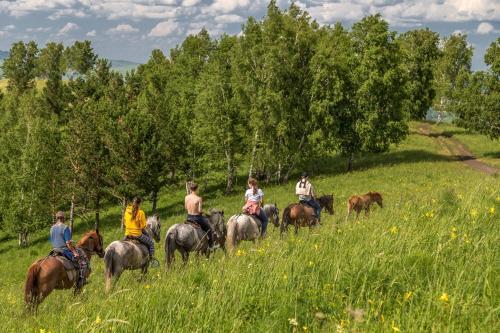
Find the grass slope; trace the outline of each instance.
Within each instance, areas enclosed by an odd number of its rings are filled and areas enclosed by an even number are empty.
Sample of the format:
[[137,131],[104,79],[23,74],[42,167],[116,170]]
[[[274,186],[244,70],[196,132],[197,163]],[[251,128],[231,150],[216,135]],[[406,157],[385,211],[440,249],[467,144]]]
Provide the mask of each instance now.
[[[32,247],[17,250],[14,240],[0,244],[0,290],[0,320],[4,331],[47,332],[85,331],[106,332],[287,332],[332,332],[337,331],[404,332],[425,331],[442,332],[499,331],[499,242],[498,213],[500,209],[499,179],[478,173],[439,155],[434,141],[430,138],[414,134],[390,153],[365,157],[356,161],[358,170],[350,174],[342,173],[345,159],[327,157],[316,167],[323,172],[312,179],[320,193],[334,193],[336,214],[324,218],[322,227],[309,231],[302,228],[297,238],[290,232],[283,241],[271,225],[268,239],[257,244],[243,243],[234,256],[225,257],[219,250],[211,260],[191,257],[188,267],[181,267],[178,256],[175,268],[167,273],[162,269],[152,270],[145,281],[138,283],[138,272],[125,272],[112,295],[103,295],[103,261],[94,257],[91,281],[82,295],[74,298],[70,291],[56,291],[41,305],[38,315],[30,318],[23,314],[22,292],[26,269],[32,261],[45,255],[50,249],[45,232],[34,237]],[[370,218],[344,223],[345,203],[349,195],[371,190],[382,191],[386,207],[372,211]],[[183,191],[179,190],[162,194],[159,204],[165,232],[168,226],[182,220]],[[238,212],[242,204],[242,189],[237,194],[226,198],[214,190],[207,194],[207,206],[224,209],[227,215]],[[278,203],[280,208],[295,200],[293,182],[280,186],[264,186],[267,200]],[[119,226],[119,206],[104,212],[103,231],[106,244],[122,236]],[[92,222],[79,221],[77,237],[92,226]],[[361,317],[350,315],[349,308],[360,309]],[[162,243],[157,254],[164,259]]]

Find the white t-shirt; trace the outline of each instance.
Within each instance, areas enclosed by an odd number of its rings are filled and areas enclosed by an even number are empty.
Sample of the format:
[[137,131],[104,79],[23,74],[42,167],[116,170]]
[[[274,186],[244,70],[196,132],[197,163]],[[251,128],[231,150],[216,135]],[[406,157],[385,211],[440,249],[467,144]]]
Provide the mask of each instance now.
[[262,202],[262,199],[264,195],[263,191],[260,189],[258,189],[256,194],[253,193],[253,189],[248,189],[245,193],[245,198],[248,200],[253,201],[258,203]]

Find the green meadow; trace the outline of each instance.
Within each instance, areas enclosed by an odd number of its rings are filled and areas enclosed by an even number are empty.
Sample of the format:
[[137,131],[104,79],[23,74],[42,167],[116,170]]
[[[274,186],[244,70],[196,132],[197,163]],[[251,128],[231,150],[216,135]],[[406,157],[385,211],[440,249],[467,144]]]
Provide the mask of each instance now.
[[[125,272],[110,295],[104,295],[103,261],[95,256],[92,260],[93,273],[82,294],[74,298],[72,291],[55,291],[42,303],[36,315],[26,315],[23,306],[23,287],[26,271],[31,262],[44,256],[50,249],[46,231],[33,235],[29,248],[18,249],[16,240],[5,239],[0,245],[0,321],[3,332],[336,332],[500,332],[499,277],[500,228],[500,178],[480,173],[442,155],[434,139],[413,132],[405,141],[384,154],[362,156],[355,160],[355,172],[345,173],[346,159],[336,156],[327,156],[314,167],[313,183],[320,194],[334,193],[334,216],[324,214],[322,226],[311,230],[301,229],[297,237],[290,231],[281,241],[278,229],[270,225],[267,240],[255,243],[244,242],[232,256],[218,251],[209,259],[192,255],[187,266],[182,266],[179,255],[171,271],[164,270],[164,235],[168,227],[183,219],[183,188],[162,190],[158,209],[162,220],[162,241],[156,248],[163,265],[157,269],[152,269],[143,281],[139,272]],[[224,197],[221,187],[210,183],[201,190],[206,199],[206,206],[224,209],[226,220],[241,209],[244,183],[241,176],[234,195]],[[384,208],[375,207],[369,217],[344,221],[348,196],[377,190],[384,196]],[[499,142],[458,130],[456,136],[481,158],[498,166]],[[278,186],[261,184],[268,202],[276,202],[281,210],[296,199],[294,193],[295,181]],[[118,204],[103,212],[102,232],[106,244],[123,236],[120,227],[120,208]],[[78,220],[74,239],[78,239],[94,225],[91,218]],[[151,207],[146,203],[144,207],[147,214]]]

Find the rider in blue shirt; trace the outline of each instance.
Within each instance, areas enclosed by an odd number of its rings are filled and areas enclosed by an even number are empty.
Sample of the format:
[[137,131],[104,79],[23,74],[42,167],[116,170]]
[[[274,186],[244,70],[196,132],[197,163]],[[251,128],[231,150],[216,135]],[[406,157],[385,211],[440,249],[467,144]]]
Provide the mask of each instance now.
[[65,216],[64,212],[60,211],[56,213],[56,223],[51,226],[50,233],[50,239],[53,249],[57,251],[62,253],[66,258],[72,261],[77,261],[79,265],[80,271],[79,278],[77,282],[77,288],[81,288],[85,283],[85,279],[84,272],[86,264],[82,261],[77,250],[76,249],[73,244],[72,237],[72,233],[69,227],[65,223]]

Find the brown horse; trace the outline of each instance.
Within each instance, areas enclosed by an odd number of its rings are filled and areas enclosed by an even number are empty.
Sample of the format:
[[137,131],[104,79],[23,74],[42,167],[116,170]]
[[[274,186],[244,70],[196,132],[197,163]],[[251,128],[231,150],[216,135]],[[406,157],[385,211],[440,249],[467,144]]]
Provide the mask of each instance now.
[[[285,208],[282,219],[280,231],[280,238],[287,229],[289,224],[294,225],[295,229],[295,234],[298,234],[298,227],[311,227],[320,224],[319,220],[315,216],[313,208],[306,204],[294,203]],[[321,208],[327,210],[330,215],[334,215],[333,202],[333,194],[331,195],[325,195],[318,198],[317,200],[319,203]]]
[[[81,290],[76,289],[77,272],[74,269],[73,274],[69,274],[60,260],[53,256],[49,256],[35,262],[29,267],[25,284],[25,302],[29,311],[35,311],[40,303],[55,289],[69,289],[75,286],[75,295]],[[77,249],[81,249],[90,262],[91,256],[96,253],[101,259],[104,255],[102,237],[97,230],[85,234],[77,244]],[[90,274],[89,270],[86,275]]]
[[369,192],[361,196],[354,195],[349,198],[347,206],[347,213],[345,221],[347,222],[347,220],[352,210],[356,210],[356,220],[359,216],[360,213],[364,208],[365,212],[365,216],[368,216],[369,211],[371,206],[375,201],[382,209],[383,205],[383,200],[381,194],[377,192]]

